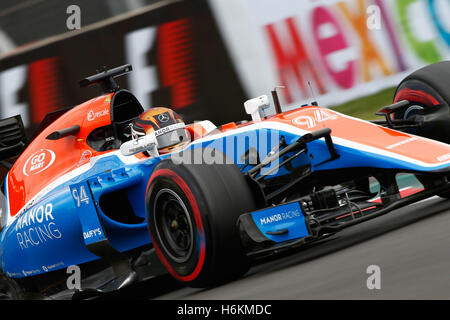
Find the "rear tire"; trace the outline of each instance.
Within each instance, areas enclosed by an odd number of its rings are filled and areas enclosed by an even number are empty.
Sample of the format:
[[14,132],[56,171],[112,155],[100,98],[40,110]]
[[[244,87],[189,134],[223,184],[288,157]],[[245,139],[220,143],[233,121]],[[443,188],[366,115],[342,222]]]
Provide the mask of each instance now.
[[146,206],[149,231],[154,246],[159,258],[172,276],[185,285],[193,287],[210,287],[232,280],[243,275],[248,271],[250,264],[242,246],[237,225],[237,220],[240,215],[255,209],[255,204],[249,187],[242,173],[235,164],[174,164],[169,158],[160,162],[155,168],[150,178],[147,190]]

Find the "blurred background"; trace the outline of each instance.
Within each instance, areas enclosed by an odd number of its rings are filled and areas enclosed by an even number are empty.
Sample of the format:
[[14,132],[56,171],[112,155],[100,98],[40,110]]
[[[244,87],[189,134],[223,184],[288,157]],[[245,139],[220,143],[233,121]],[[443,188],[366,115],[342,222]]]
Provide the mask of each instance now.
[[269,93],[276,86],[286,86],[279,91],[283,107],[287,110],[314,101],[342,112],[367,119],[372,118],[375,110],[391,102],[396,84],[409,73],[427,64],[450,59],[450,0],[442,0],[180,0],[1,0],[0,5],[0,118],[21,114],[27,128],[36,127],[48,112],[76,105],[97,95],[98,88],[80,88],[77,81],[105,67],[110,68],[129,63],[133,65],[134,72],[117,80],[120,86],[133,92],[145,107],[169,106],[181,114],[187,122],[208,119],[218,124],[247,118],[242,105],[246,99]]

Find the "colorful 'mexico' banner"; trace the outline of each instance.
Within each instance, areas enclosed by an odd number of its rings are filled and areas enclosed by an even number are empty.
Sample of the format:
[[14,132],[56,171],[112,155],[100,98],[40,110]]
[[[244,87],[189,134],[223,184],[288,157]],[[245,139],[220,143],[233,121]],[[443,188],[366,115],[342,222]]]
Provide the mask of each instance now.
[[409,73],[427,64],[450,59],[450,0],[444,0],[299,0],[295,1],[289,0],[210,0],[210,4],[248,96],[257,96],[267,93],[279,84],[287,87],[280,91],[284,104],[292,106],[310,102],[314,95],[321,105],[334,105],[393,86]]

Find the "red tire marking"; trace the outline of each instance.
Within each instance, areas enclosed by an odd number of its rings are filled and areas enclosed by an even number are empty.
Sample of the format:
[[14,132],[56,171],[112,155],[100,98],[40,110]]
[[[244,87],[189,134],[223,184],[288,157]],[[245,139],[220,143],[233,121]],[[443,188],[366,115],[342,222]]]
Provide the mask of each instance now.
[[147,189],[147,193],[152,181],[158,176],[165,175],[172,179],[182,190],[188,199],[190,205],[193,211],[195,221],[200,239],[200,254],[199,259],[197,265],[192,273],[186,276],[182,276],[177,273],[168,261],[162,252],[153,238],[150,231],[150,236],[152,240],[153,245],[158,256],[168,271],[178,280],[186,282],[194,280],[198,276],[202,269],[204,264],[206,247],[205,244],[205,237],[203,224],[202,224],[200,212],[196,201],[194,196],[192,192],[184,180],[173,171],[169,169],[157,169],[152,175],[148,184]]
[[415,90],[407,88],[402,88],[398,93],[395,98],[394,102],[397,102],[403,100],[408,100],[413,99],[418,102],[424,104],[424,105],[433,106],[439,105],[439,101],[436,99],[431,95],[421,90]]

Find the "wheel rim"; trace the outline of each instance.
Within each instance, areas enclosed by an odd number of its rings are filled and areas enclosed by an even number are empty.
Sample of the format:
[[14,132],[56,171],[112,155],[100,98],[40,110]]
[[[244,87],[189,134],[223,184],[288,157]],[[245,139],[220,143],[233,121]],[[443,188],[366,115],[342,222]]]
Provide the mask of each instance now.
[[184,203],[178,194],[172,190],[166,188],[158,191],[154,199],[153,210],[155,217],[155,224],[156,234],[160,244],[163,248],[165,253],[173,260],[178,263],[186,262],[191,256],[194,248],[194,227],[189,212]]

